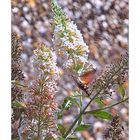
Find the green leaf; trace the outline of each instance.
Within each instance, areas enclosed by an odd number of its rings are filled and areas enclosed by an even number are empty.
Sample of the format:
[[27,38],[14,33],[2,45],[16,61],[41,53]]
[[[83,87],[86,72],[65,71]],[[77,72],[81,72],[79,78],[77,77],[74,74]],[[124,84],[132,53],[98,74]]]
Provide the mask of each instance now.
[[62,116],[61,112],[57,112],[57,118],[60,119],[62,118]]
[[65,98],[63,104],[62,105],[62,109],[68,110],[73,106],[71,105],[75,104],[79,107],[81,106],[79,104],[75,98],[76,97],[70,96],[69,96]]
[[99,111],[101,110],[97,111],[93,111],[89,113],[91,114],[95,117],[108,120],[112,119],[112,115],[110,113],[103,111]]
[[73,103],[75,103],[79,108],[80,106],[75,97],[71,96],[67,97],[67,99],[71,101]]
[[73,97],[74,98],[83,96],[83,94],[76,91],[77,92],[73,92],[75,93],[70,97]]
[[62,108],[66,110],[69,110],[72,105],[72,101],[70,100],[66,97],[64,100],[63,105],[62,103]]
[[57,126],[59,130],[62,135],[65,133],[65,129],[63,125],[59,124]]
[[75,104],[80,108],[81,107],[78,102],[77,99],[77,97],[81,97],[83,95],[81,93],[75,92],[74,95],[66,97],[64,100],[64,101],[60,107],[58,107],[62,110],[68,110],[73,106],[71,105]]
[[82,131],[87,129],[91,127],[91,125],[87,124],[82,124],[78,126],[75,130],[76,131]]
[[119,92],[121,96],[122,100],[124,98],[125,94],[125,89],[122,84],[119,88]]
[[104,104],[100,98],[96,98],[95,101],[96,103],[102,107],[104,107]]

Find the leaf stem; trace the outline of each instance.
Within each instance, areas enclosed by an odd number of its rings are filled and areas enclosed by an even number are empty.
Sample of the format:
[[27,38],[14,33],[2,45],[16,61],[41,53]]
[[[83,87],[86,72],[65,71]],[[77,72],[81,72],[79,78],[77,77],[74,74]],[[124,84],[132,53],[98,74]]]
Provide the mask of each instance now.
[[126,99],[120,101],[111,105],[101,108],[90,111],[87,111],[83,113],[85,114],[89,114],[93,112],[94,111],[99,111],[103,110],[114,107],[115,106],[124,102],[128,100],[130,98],[126,98]]

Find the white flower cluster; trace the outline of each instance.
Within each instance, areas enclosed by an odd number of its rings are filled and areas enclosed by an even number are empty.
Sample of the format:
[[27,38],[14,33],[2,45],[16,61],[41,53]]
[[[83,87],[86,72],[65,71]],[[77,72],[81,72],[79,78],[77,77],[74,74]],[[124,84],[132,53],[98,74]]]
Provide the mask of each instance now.
[[41,45],[41,47],[36,49],[35,51],[34,49],[34,55],[32,59],[33,67],[34,71],[38,74],[41,73],[43,75],[47,76],[54,75],[52,76],[56,75],[55,76],[59,74],[59,69],[56,64],[57,64],[56,62],[57,58],[54,52],[49,48],[44,45]]
[[[78,73],[81,73],[84,68],[84,66],[88,64],[88,55],[89,51],[88,47],[84,41],[81,33],[78,29],[76,24],[74,24],[74,22],[67,18],[63,11],[62,10],[55,1],[55,2],[52,7],[55,15],[54,18],[55,27],[54,32],[54,45],[57,50],[57,52],[59,56],[64,58],[65,60],[64,64],[64,68],[67,68]],[[54,11],[59,11],[59,15],[56,15],[58,14]]]
[[71,52],[68,52],[71,50],[73,54],[73,55],[80,56],[80,55],[86,58],[87,58],[88,54],[87,53],[89,52],[88,47],[84,42],[83,39],[81,32],[77,29],[77,25],[72,22],[74,21],[67,22],[66,20],[66,30],[65,27],[63,24],[57,25],[55,26],[54,35],[54,42],[55,46],[57,46],[61,48],[65,48],[68,58],[71,54]]

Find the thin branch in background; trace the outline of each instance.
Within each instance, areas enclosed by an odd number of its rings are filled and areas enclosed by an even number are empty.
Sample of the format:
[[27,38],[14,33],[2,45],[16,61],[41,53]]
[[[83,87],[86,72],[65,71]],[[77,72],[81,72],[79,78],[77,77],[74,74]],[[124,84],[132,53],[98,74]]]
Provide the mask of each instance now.
[[93,112],[94,111],[99,111],[111,108],[115,106],[125,102],[128,101],[129,98],[127,98],[125,99],[111,105],[101,108],[90,111],[87,111],[83,114],[89,114]]

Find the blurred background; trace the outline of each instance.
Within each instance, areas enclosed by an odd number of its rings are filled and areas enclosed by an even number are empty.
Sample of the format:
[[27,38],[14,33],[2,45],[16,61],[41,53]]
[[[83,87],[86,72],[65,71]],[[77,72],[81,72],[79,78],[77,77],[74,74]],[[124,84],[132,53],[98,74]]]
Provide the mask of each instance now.
[[[59,4],[66,13],[77,25],[79,29],[83,35],[84,40],[89,47],[90,52],[89,55],[89,60],[94,62],[96,66],[98,71],[102,71],[106,65],[110,64],[116,59],[121,57],[121,55],[128,51],[128,37],[129,25],[128,15],[129,11],[128,6],[128,0],[58,0]],[[50,0],[12,0],[11,17],[12,15],[12,31],[16,32],[20,37],[23,44],[23,51],[22,55],[23,63],[23,71],[25,75],[26,80],[32,80],[32,71],[30,66],[31,64],[31,59],[30,59],[33,54],[33,50],[38,47],[38,43],[43,43],[52,48],[53,44],[52,40],[53,38],[53,25],[52,27],[53,19],[53,14],[50,8]],[[93,127],[88,131],[84,131],[76,135],[82,140],[103,140],[103,133],[108,123],[104,121],[97,120],[92,117],[86,116],[84,121],[88,123],[93,123]],[[71,95],[74,90],[77,90],[75,83],[64,74],[59,82],[59,91],[56,96],[58,103],[60,103],[66,96]],[[128,103],[123,104],[125,105],[120,105],[109,111],[117,111],[120,115],[123,127],[125,128],[124,140],[128,140]],[[63,118],[63,124],[70,124],[74,119],[74,115],[76,115],[76,112],[73,107],[70,111],[66,112]],[[127,80],[125,86],[128,95],[128,82]],[[110,102],[110,98],[105,100],[106,103]],[[85,98],[84,102],[85,104],[89,101]],[[115,94],[113,98],[119,99]],[[93,108],[93,106],[90,107]]]

